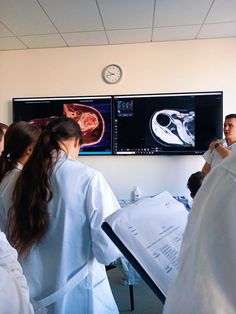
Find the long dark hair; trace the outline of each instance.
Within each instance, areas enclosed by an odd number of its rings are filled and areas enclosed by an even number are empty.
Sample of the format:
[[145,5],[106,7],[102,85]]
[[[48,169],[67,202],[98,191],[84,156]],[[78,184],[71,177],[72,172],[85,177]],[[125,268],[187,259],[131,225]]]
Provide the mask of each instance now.
[[28,147],[36,142],[40,134],[41,130],[38,126],[29,123],[24,121],[20,121],[14,123],[9,126],[6,132],[4,139],[4,149],[0,157],[0,183],[4,177],[6,173],[14,168],[17,162],[23,155]]
[[53,198],[50,180],[50,176],[59,154],[61,141],[64,141],[73,138],[79,139],[82,144],[82,135],[80,127],[76,121],[70,118],[56,118],[49,123],[40,136],[32,154],[24,167],[16,184],[13,196],[13,205],[8,216],[7,231],[8,237],[11,243],[17,250],[20,257],[25,257],[30,251],[33,245],[38,243],[48,230],[49,224],[48,202]]

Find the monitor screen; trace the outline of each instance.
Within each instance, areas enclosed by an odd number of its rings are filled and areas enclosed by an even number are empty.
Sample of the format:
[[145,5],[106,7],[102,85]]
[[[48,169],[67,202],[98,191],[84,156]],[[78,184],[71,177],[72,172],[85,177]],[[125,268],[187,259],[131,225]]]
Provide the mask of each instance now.
[[83,145],[81,146],[80,155],[112,155],[112,102],[110,96],[96,96],[92,97],[59,97],[37,98],[13,98],[13,121],[17,121],[22,120],[37,124],[42,127],[46,127],[47,123],[56,117],[66,116],[75,119],[79,124],[81,128],[83,137]]
[[167,154],[201,154],[206,151],[211,140],[215,138],[222,138],[223,123],[222,119],[223,107],[223,92],[208,92],[206,93],[189,93],[137,95],[126,95],[114,96],[113,101],[113,110],[114,128],[113,132],[114,154],[121,154],[125,155],[129,154],[142,155]]

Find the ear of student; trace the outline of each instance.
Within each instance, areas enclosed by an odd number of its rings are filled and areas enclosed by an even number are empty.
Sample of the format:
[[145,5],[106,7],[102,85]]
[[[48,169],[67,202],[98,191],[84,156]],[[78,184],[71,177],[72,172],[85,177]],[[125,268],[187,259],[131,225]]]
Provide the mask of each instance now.
[[25,153],[27,154],[25,155],[31,155],[33,150],[33,146],[31,145],[29,146],[28,146]]
[[80,139],[79,138],[75,138],[74,143],[74,148],[76,148],[80,146]]

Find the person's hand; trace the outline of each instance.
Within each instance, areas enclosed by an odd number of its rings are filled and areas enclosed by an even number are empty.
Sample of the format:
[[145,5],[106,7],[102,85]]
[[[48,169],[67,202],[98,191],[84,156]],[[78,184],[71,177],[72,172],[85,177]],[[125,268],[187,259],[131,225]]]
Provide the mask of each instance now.
[[215,139],[217,140],[212,141],[209,146],[209,149],[211,153],[215,148],[216,144],[221,144],[221,141],[219,139]]

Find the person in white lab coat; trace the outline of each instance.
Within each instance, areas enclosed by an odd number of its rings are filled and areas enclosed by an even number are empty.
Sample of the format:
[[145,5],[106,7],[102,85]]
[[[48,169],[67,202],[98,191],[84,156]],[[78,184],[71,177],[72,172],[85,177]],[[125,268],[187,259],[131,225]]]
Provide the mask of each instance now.
[[236,216],[236,155],[232,153],[231,157],[225,159],[218,167],[214,168],[204,180],[194,200],[192,210],[189,215],[188,223],[183,238],[179,261],[179,271],[177,276],[170,286],[168,293],[163,314],[226,314],[236,314],[236,300],[235,296],[236,286],[236,230],[235,226]]
[[12,245],[16,247],[20,255],[24,272],[30,288],[31,297],[47,307],[48,313],[61,314],[116,314],[118,310],[111,291],[104,265],[109,264],[121,256],[119,251],[101,228],[102,220],[119,208],[119,204],[112,191],[101,173],[81,163],[77,158],[82,140],[81,128],[74,119],[63,117],[51,121],[41,135],[30,158],[24,167],[17,182],[14,194],[14,205],[11,210],[8,222],[8,234]]
[[29,299],[29,293],[27,284],[20,265],[17,259],[17,253],[15,249],[11,247],[6,238],[4,233],[0,231],[0,314],[33,314],[33,309]]
[[5,134],[4,149],[0,157],[0,229],[5,232],[6,221],[8,210],[12,204],[12,195],[15,183],[23,166],[28,159],[39,136],[41,131],[39,127],[24,121],[20,121],[14,123],[10,125]]
[[209,146],[209,148],[203,155],[204,160],[205,158],[205,163],[201,171],[207,174],[225,158],[230,156],[232,152],[236,152],[236,114],[230,114],[225,117],[224,126],[224,134],[225,138],[222,140],[217,139],[212,141]]

